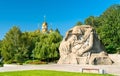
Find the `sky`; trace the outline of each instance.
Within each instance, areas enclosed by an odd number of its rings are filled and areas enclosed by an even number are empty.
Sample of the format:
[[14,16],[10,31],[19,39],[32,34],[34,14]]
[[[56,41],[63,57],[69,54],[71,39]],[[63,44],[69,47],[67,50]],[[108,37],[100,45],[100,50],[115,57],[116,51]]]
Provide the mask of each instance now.
[[[54,30],[58,28],[61,34],[64,36],[67,31],[71,28],[79,21],[84,22],[84,20],[90,16],[99,16],[108,8],[112,5],[115,4],[120,4],[120,0],[0,0],[0,40],[2,40],[7,32],[9,31],[9,29],[16,25],[17,26],[24,32],[25,31],[34,31],[38,29],[40,27],[40,29],[42,24],[44,21],[44,16],[46,16],[46,22],[48,23],[48,27],[49,29],[51,28]],[[39,26],[37,25],[41,25]]]

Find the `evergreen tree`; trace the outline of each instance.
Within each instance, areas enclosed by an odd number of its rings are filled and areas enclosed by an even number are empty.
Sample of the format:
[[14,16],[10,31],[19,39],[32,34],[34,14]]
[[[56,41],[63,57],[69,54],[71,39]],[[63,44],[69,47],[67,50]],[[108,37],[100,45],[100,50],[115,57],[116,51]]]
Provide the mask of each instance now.
[[22,34],[19,28],[15,26],[12,26],[14,27],[10,29],[6,34],[4,39],[3,40],[2,47],[2,51],[1,52],[2,56],[4,59],[4,61],[10,63],[16,61],[15,59],[16,53],[17,55],[20,50],[19,45],[20,47],[20,41],[21,43],[20,39],[22,38],[20,38]]

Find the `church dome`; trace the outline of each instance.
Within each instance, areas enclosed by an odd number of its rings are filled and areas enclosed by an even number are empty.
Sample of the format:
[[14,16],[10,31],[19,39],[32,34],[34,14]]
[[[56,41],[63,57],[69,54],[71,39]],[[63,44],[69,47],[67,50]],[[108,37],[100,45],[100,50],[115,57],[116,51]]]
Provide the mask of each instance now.
[[43,22],[42,26],[45,27],[47,26],[47,22]]
[[43,22],[42,27],[42,32],[44,32],[44,33],[48,31],[48,29],[47,22]]

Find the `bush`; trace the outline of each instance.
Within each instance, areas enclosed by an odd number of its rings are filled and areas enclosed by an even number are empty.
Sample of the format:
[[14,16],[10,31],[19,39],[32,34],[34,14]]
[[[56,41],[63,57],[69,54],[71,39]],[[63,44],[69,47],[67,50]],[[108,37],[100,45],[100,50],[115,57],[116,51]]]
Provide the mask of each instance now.
[[47,62],[45,62],[38,60],[29,60],[24,63],[26,64],[47,64]]

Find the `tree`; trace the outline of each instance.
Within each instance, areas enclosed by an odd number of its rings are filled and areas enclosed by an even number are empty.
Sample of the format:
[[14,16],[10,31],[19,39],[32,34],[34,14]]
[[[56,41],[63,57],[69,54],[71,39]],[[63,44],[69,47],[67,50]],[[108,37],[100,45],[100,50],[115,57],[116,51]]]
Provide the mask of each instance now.
[[0,39],[0,59],[1,57],[1,52],[2,48],[1,50],[2,46],[2,41]]
[[60,34],[60,31],[58,29],[58,28],[54,31]]
[[4,40],[3,38],[2,48],[2,52],[1,50],[2,57],[3,57],[5,62],[10,62],[10,63],[15,61],[15,55],[18,54],[18,53],[20,50],[19,51],[20,41],[21,43],[20,38],[22,34],[19,28],[15,26],[12,26],[14,27],[10,29],[6,34]]
[[91,16],[89,17],[86,19],[85,19],[84,23],[88,25],[90,25],[94,27],[96,27],[100,24],[99,23],[98,17]]
[[85,22],[86,24],[90,24],[94,27],[97,27],[95,28],[97,31],[98,35],[100,35],[100,38],[104,44],[107,52],[110,53],[115,53],[119,52],[120,45],[119,40],[120,42],[120,29],[119,31],[120,27],[120,21],[119,23],[120,19],[120,5],[114,5],[112,6],[106,10],[103,14],[98,17],[97,18],[92,16],[86,19]]
[[1,41],[0,42],[0,51],[5,63],[22,63],[26,61],[26,60],[30,60],[34,58],[35,59],[43,60],[49,62],[49,61],[53,61],[59,57],[58,50],[59,44],[62,39],[62,36],[60,34],[58,29],[55,30],[57,31],[53,31],[49,33],[43,33],[39,30],[38,30],[31,32],[21,32],[21,31],[18,26],[13,26],[6,34],[4,39]]
[[39,40],[40,41],[36,42],[34,52],[33,50],[33,55],[36,59],[43,60],[48,62],[53,61],[59,58],[59,56],[58,52],[59,54],[58,49],[59,45],[61,40],[62,40],[62,36],[58,33],[60,32],[54,31],[48,34],[44,34],[44,33],[39,36]]
[[82,22],[78,21],[75,26],[79,26],[82,25]]
[[26,60],[31,58],[31,56],[33,48],[31,47],[33,47],[32,40],[30,37],[28,32],[23,32],[25,33],[22,33],[21,39],[21,43],[20,48],[23,58],[26,59]]
[[120,27],[120,22],[119,24],[120,18],[120,5],[114,5],[112,6],[105,11],[100,17],[101,21],[100,25],[101,24],[102,25],[98,28],[102,28],[103,29],[98,29],[98,33],[101,35],[101,39],[102,39],[108,52],[111,53],[115,53],[119,50],[116,49],[120,47],[120,42],[119,44],[120,38],[120,29],[119,31]]

